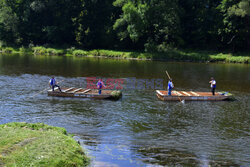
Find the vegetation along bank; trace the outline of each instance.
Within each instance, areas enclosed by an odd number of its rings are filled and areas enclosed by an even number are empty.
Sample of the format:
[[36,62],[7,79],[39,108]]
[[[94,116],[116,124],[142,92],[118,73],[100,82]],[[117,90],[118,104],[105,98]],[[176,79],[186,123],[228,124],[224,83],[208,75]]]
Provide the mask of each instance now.
[[167,51],[159,53],[151,53],[131,51],[125,51],[103,50],[83,50],[72,48],[64,49],[60,49],[40,47],[34,47],[28,48],[20,47],[22,48],[0,47],[0,52],[7,54],[13,54],[17,53],[24,54],[45,55],[50,56],[48,55],[67,56],[78,56],[101,57],[119,58],[126,59],[159,60],[183,61],[202,62],[216,62],[239,63],[243,63],[248,64],[250,61],[250,54],[246,53],[235,53],[237,54],[229,53],[224,53],[204,51],[189,51],[187,50],[183,51],[175,49],[170,49]]

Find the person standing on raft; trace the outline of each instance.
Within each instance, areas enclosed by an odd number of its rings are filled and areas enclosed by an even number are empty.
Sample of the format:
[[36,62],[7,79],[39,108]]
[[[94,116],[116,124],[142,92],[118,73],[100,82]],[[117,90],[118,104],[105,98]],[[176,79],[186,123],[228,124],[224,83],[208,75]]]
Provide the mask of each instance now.
[[97,83],[97,87],[99,90],[99,94],[101,94],[101,93],[102,89],[101,91],[102,87],[106,87],[100,78],[99,81]]
[[174,85],[171,78],[170,77],[168,84],[168,95],[171,96],[171,92],[174,87]]
[[54,88],[57,87],[58,87],[58,88],[61,93],[61,90],[59,86],[58,86],[56,81],[54,77],[52,75],[52,77],[49,82],[49,84],[52,88],[53,92],[54,90]]
[[211,81],[209,82],[211,85],[211,89],[212,95],[215,95],[216,82],[213,77],[211,77]]

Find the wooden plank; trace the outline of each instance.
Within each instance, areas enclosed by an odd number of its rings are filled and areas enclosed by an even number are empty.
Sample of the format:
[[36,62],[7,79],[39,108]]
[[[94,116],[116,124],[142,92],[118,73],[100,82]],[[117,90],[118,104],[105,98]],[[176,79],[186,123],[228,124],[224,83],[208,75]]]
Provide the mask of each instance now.
[[156,90],[156,91],[159,95],[164,96],[159,90]]
[[63,91],[64,92],[70,91],[70,90],[74,89],[74,87],[70,87],[72,88],[69,88]]
[[[49,90],[47,91],[53,92],[53,89],[49,89],[51,90]],[[58,87],[56,87],[55,89],[54,87],[54,91],[58,89]]]
[[190,94],[184,91],[182,91],[182,93],[187,95],[188,96],[192,96]]
[[74,93],[78,91],[82,90],[82,88],[79,88],[75,90],[70,92],[70,93]]
[[192,91],[189,91],[196,96],[201,96],[199,94]]
[[92,90],[90,89],[88,89],[80,93],[82,94],[86,93]]
[[173,91],[173,93],[177,94],[179,96],[184,96],[182,94],[177,91]]

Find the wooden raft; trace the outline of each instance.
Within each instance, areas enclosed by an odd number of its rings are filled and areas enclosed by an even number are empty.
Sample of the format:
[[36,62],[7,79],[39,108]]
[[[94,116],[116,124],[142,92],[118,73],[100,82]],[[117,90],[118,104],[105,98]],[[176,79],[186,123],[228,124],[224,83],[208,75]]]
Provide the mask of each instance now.
[[164,90],[156,90],[156,94],[158,98],[164,101],[178,101],[182,100],[193,101],[218,101],[225,100],[229,99],[232,95],[230,94],[218,92],[217,91],[213,96],[211,92],[202,92],[184,91],[173,91],[171,92],[171,96],[168,95],[168,91]]
[[86,98],[105,99],[113,99],[112,92],[114,91],[110,90],[102,90],[102,92],[103,93],[99,94],[97,89],[91,89],[77,88],[72,87],[68,88],[61,88],[61,93],[58,88],[55,88],[53,92],[52,89],[51,89],[47,91],[49,97],[50,96],[65,97],[69,97]]

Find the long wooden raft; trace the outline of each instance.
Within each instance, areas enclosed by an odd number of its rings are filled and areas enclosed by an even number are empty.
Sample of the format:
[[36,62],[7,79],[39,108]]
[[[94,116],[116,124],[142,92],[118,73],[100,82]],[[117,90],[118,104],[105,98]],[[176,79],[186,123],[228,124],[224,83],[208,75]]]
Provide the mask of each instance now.
[[116,99],[116,100],[120,98],[121,97],[121,93],[117,96],[113,96],[115,95],[111,92],[115,92],[111,90],[102,90],[102,92],[103,93],[99,94],[97,89],[92,89],[76,88],[73,87],[69,88],[61,88],[61,93],[58,88],[55,88],[54,91],[51,89],[47,91],[49,97],[50,96],[65,97],[69,97],[86,98],[104,99]]
[[181,100],[194,101],[217,101],[226,100],[232,97],[233,96],[229,93],[216,92],[213,96],[211,92],[202,92],[184,91],[172,91],[171,96],[168,95],[168,91],[164,90],[156,90],[156,94],[158,98],[164,101],[177,101]]

